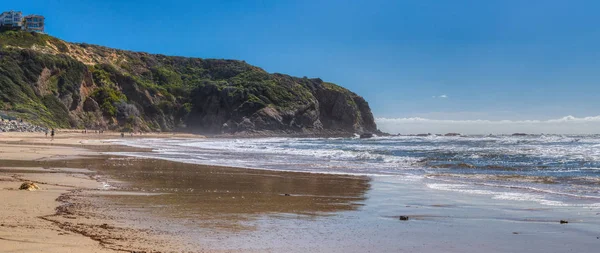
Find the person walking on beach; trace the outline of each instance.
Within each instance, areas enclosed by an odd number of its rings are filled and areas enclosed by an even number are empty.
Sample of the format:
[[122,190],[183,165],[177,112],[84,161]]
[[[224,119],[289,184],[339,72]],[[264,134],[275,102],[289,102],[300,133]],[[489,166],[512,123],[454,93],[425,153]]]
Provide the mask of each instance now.
[[45,136],[47,139],[48,134],[48,130],[46,128],[45,132]]
[[53,127],[51,130],[51,140],[53,141],[55,133],[55,131]]

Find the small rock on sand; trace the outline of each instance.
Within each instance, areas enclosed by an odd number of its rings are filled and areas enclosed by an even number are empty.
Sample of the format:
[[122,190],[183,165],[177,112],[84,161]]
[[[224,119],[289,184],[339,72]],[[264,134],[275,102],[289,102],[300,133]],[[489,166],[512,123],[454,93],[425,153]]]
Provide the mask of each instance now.
[[26,182],[22,184],[21,185],[19,189],[21,190],[25,190],[32,191],[39,190],[39,187],[34,183],[30,182]]
[[405,221],[409,220],[409,217],[407,216],[401,216],[400,215],[399,220]]
[[113,227],[105,223],[104,223],[98,227],[101,227],[99,228],[106,229],[110,229]]

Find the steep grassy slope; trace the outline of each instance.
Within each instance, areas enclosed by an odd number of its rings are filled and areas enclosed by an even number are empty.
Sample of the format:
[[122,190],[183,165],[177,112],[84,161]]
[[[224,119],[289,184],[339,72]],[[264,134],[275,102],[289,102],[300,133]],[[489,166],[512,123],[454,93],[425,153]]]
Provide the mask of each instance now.
[[68,43],[47,35],[21,32],[0,32],[0,109],[41,124],[54,127],[99,128],[152,131],[163,130],[181,130],[208,133],[303,133],[307,134],[334,133],[373,132],[377,130],[368,104],[364,99],[344,88],[318,79],[298,78],[280,74],[270,74],[259,68],[242,61],[175,57],[119,50],[85,44]]

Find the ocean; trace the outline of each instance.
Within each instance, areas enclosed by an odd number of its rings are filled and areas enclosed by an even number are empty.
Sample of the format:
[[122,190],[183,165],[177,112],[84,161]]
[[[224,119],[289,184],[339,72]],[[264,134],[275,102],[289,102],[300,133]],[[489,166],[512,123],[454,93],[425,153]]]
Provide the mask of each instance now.
[[600,135],[531,135],[525,136],[493,135],[487,136],[429,136],[423,137],[409,136],[377,137],[369,139],[349,138],[298,138],[184,139],[121,139],[114,142],[135,147],[151,148],[154,152],[132,152],[118,154],[139,157],[154,158],[193,164],[215,165],[268,170],[364,176],[375,178],[387,177],[385,180],[401,183],[409,181],[425,189],[463,195],[477,195],[494,200],[524,202],[532,202],[541,206],[600,208]]

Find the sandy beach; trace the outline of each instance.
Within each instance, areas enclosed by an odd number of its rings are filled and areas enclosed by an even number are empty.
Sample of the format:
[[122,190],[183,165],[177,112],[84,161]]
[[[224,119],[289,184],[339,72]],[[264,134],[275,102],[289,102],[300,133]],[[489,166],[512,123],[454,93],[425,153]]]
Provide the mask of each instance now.
[[[0,133],[0,199],[3,207],[0,211],[0,252],[130,252],[134,249],[145,249],[150,252],[159,247],[148,246],[160,242],[164,245],[170,245],[156,237],[147,236],[131,230],[111,231],[110,218],[90,215],[84,217],[86,223],[74,222],[83,217],[70,211],[72,207],[84,208],[87,204],[83,200],[77,203],[73,200],[79,195],[99,195],[106,194],[106,184],[98,178],[95,172],[84,168],[87,164],[95,162],[105,152],[140,150],[111,144],[105,140],[121,138],[120,133],[109,132],[102,134],[83,134],[78,131],[58,131],[56,138],[45,137],[43,133]],[[203,137],[184,134],[148,134],[143,137],[161,138],[182,137]],[[36,191],[17,190],[22,182],[33,182],[41,188]],[[112,246],[108,238],[127,241],[124,245]],[[62,165],[67,161],[78,161],[77,166],[70,168]],[[136,238],[144,238],[144,246],[135,246]],[[110,194],[133,194],[114,192]]]
[[[143,149],[118,146],[106,140],[120,138],[118,133],[101,136],[63,133],[53,141],[31,134],[1,134],[0,138],[0,197],[3,207],[0,211],[0,251],[5,252],[484,252],[591,252],[600,245],[599,210],[592,208],[540,206],[527,202],[494,199],[481,195],[465,195],[425,188],[407,178],[390,176],[356,176],[258,170],[200,165],[144,158],[114,156],[115,151],[149,151]],[[37,191],[16,190],[26,180],[38,184],[41,189]],[[409,220],[400,220],[400,216],[408,216]],[[561,224],[559,220],[568,220],[568,224]],[[107,151],[114,155],[102,155]]]
[[[57,213],[57,209],[62,203],[57,200],[63,195],[81,189],[100,189],[103,185],[90,177],[91,171],[49,168],[45,168],[37,166],[29,167],[17,164],[21,162],[71,158],[97,155],[99,153],[81,148],[53,145],[39,133],[1,133],[0,138],[0,199],[3,207],[0,212],[0,248],[2,252],[114,252],[103,247],[94,239],[62,229],[50,218]],[[17,190],[22,182],[34,182],[41,188],[37,191],[29,191]],[[57,139],[55,144],[76,144],[75,139]]]

